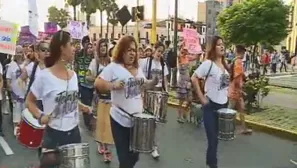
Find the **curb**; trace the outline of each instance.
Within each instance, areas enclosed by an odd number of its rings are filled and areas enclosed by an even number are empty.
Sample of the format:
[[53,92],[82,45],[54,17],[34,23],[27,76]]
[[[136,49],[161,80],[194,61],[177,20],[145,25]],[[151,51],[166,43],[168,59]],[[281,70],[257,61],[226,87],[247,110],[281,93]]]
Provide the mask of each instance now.
[[[251,129],[267,133],[271,135],[286,139],[294,141],[297,141],[297,132],[292,131],[283,129],[281,128],[271,126],[264,124],[259,123],[249,120],[244,121],[246,122],[247,126],[253,128]],[[169,105],[176,108],[178,105],[179,104],[169,101],[168,104]],[[240,121],[238,117],[237,116],[236,120],[238,124]]]

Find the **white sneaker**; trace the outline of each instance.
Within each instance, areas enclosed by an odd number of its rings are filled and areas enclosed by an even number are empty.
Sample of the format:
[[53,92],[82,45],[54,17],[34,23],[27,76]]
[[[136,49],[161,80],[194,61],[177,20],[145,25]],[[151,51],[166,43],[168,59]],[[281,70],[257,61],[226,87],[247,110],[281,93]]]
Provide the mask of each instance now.
[[160,155],[157,149],[154,149],[154,150],[151,154],[154,159],[158,159],[160,156]]
[[3,114],[8,115],[9,113],[9,112],[5,110],[4,109]]

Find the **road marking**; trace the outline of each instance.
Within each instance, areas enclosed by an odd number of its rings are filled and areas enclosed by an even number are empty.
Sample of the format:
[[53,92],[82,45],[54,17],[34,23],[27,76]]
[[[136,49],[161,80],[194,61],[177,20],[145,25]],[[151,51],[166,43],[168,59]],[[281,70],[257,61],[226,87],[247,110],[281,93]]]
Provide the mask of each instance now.
[[3,137],[0,137],[0,144],[2,147],[6,155],[13,155],[14,153],[6,141]]

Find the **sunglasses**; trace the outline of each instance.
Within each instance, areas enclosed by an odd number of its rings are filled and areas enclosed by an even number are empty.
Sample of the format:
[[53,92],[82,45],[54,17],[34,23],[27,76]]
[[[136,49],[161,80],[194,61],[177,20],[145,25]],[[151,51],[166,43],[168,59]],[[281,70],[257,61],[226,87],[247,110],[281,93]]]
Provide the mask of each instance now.
[[49,49],[47,48],[41,48],[40,51],[43,52],[49,52]]

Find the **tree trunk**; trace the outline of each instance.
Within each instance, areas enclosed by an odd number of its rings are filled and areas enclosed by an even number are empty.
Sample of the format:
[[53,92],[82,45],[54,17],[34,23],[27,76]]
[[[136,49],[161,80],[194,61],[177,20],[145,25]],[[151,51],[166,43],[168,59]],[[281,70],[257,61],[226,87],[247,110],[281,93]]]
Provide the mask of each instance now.
[[111,37],[114,41],[115,36],[114,34],[115,30],[114,32],[115,26],[116,25],[112,25],[112,37]]
[[102,26],[103,20],[103,11],[100,11],[100,31],[101,37],[100,38],[104,37],[103,36],[103,24]]
[[74,21],[76,21],[76,6],[73,6],[73,12],[74,16],[73,17]]
[[253,73],[254,71],[256,67],[255,67],[257,64],[257,56],[255,55],[257,46],[257,45],[256,43],[253,47],[252,58],[251,57],[252,63],[252,69]]
[[109,39],[109,16],[107,16],[107,25],[106,29],[108,29],[106,31],[107,35],[107,39]]
[[91,26],[90,25],[90,17],[91,15],[90,14],[86,14],[87,27]]

